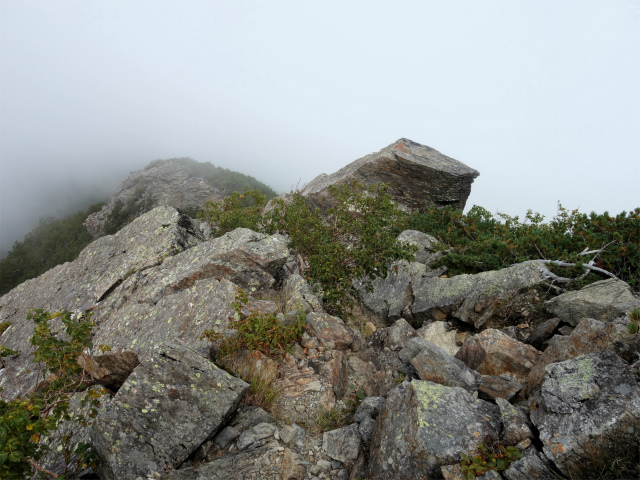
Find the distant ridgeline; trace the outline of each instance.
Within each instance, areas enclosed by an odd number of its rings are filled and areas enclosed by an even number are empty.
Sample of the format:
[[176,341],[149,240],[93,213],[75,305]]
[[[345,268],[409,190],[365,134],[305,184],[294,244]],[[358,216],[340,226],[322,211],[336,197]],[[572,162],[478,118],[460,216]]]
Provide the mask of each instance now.
[[38,276],[59,264],[74,260],[88,243],[101,236],[115,233],[138,216],[160,205],[171,205],[194,217],[208,200],[218,200],[234,191],[242,191],[245,187],[260,191],[269,198],[276,197],[276,191],[251,176],[213,165],[209,162],[202,163],[188,158],[153,161],[142,170],[134,172],[122,183],[106,203],[98,203],[62,219],[51,217],[41,219],[39,225],[26,235],[22,241],[16,241],[7,256],[0,261],[0,296],[25,281]]

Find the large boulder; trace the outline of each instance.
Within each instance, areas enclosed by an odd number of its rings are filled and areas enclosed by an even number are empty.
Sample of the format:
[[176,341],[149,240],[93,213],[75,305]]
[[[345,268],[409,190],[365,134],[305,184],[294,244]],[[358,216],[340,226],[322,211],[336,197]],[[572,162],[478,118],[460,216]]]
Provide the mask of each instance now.
[[586,317],[595,319],[604,322],[610,322],[619,317],[624,316],[634,308],[640,308],[640,299],[633,292],[626,282],[614,279],[607,279],[589,285],[577,291],[566,292],[544,303],[546,310],[561,320],[573,326],[577,325],[581,318]]
[[[0,377],[0,388],[4,388],[2,395],[6,398],[28,393],[34,385],[38,369],[33,367],[31,360],[34,347],[28,342],[33,333],[34,323],[26,319],[30,308],[40,308],[51,311],[61,311],[94,310],[94,321],[98,315],[96,311],[125,282],[135,277],[137,273],[147,271],[163,263],[166,259],[202,242],[197,226],[189,218],[170,207],[159,207],[138,218],[115,235],[103,237],[88,245],[74,261],[57,266],[38,277],[24,282],[0,298],[0,323],[8,322],[12,325],[2,334],[2,344],[20,352],[19,356],[5,359],[5,374]],[[142,327],[152,328],[154,321]],[[121,303],[127,301],[122,297]],[[93,343],[110,343],[105,341]]]
[[115,217],[126,215],[139,215],[159,206],[170,206],[182,209],[202,208],[208,200],[219,200],[223,197],[219,189],[210,185],[205,180],[194,175],[189,167],[190,159],[170,159],[153,161],[142,170],[132,172],[128,178],[122,182],[106,204],[100,211],[90,215],[85,221],[85,226],[95,239],[108,233],[109,221],[113,221]]
[[329,197],[329,186],[339,186],[357,181],[366,186],[384,183],[390,184],[390,193],[399,206],[422,211],[433,206],[452,206],[463,210],[471,189],[471,185],[479,173],[475,170],[429,147],[403,138],[376,153],[371,154],[357,160],[330,175],[323,174],[317,177],[304,187],[301,192],[303,196],[308,197],[313,203],[320,204]]
[[529,400],[531,420],[539,432],[545,454],[563,474],[570,478],[589,478],[595,467],[600,467],[619,456],[637,464],[640,459],[640,452],[637,441],[640,436],[640,389],[637,382],[629,372],[626,364],[613,352],[590,353],[563,362],[547,365],[545,379],[540,391]]
[[469,367],[484,375],[498,376],[504,374],[512,374],[518,377],[523,381],[539,360],[542,354],[532,346],[519,342],[498,330],[488,329],[467,339],[455,356]]
[[477,399],[461,388],[449,387],[426,381],[415,380],[411,383],[405,382],[390,393],[383,409],[377,418],[371,443],[370,458],[370,469],[373,479],[409,480],[419,478],[441,478],[440,466],[459,463],[462,453],[470,455],[477,448],[478,442],[491,438],[499,438],[500,416],[498,407],[488,402]]
[[37,369],[31,364],[32,347],[29,342],[34,324],[26,319],[29,307],[43,308],[51,311],[64,310],[91,310],[96,324],[93,340],[96,355],[99,345],[109,345],[114,353],[128,350],[136,352],[142,361],[164,341],[176,338],[186,342],[201,354],[207,354],[211,344],[200,337],[206,329],[215,329],[224,333],[234,312],[233,305],[238,285],[251,291],[271,287],[289,255],[286,239],[279,235],[268,236],[245,229],[237,229],[221,237],[205,241],[198,237],[193,222],[172,207],[159,207],[137,219],[114,235],[100,238],[85,248],[76,261],[57,267],[37,278],[20,285],[0,299],[0,318],[12,325],[3,335],[3,344],[22,353],[18,356],[5,361],[8,375],[0,376],[0,386],[7,388],[1,393],[8,398],[26,393],[34,386]]
[[100,465],[103,478],[112,480],[143,476],[148,477],[177,467],[185,461],[197,447],[218,430],[236,409],[244,392],[249,388],[248,384],[230,375],[182,344],[165,343],[154,356],[136,368],[110,403],[100,410],[90,431],[93,444],[101,460]]

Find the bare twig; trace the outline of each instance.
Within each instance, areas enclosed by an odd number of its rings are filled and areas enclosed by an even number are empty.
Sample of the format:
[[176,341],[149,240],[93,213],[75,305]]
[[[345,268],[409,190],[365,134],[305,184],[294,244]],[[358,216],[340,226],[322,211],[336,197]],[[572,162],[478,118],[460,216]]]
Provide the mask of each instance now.
[[36,462],[31,459],[27,459],[27,462],[33,466],[37,470],[46,474],[54,478],[58,478],[60,476],[59,475],[51,471],[39,466]]
[[[537,259],[535,260],[529,260],[521,263],[537,263],[542,264],[549,263],[560,266],[569,267],[576,266],[576,264],[574,263],[557,260],[551,260]],[[592,265],[586,264],[582,264],[581,266],[588,269],[604,274],[615,279],[619,279],[614,274],[598,267]],[[571,279],[565,279],[563,280],[574,281]],[[562,278],[561,276],[557,278]]]

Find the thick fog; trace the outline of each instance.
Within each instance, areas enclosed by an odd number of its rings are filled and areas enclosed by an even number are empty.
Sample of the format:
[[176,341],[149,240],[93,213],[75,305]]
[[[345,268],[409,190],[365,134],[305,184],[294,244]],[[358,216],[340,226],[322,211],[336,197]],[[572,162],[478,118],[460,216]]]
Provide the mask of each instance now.
[[640,206],[640,5],[637,1],[363,1],[91,1],[30,2],[3,0],[0,6],[0,251],[5,252],[44,216],[63,215],[109,195],[129,173],[156,159],[186,156],[249,174],[283,192],[405,137],[430,146],[480,171],[467,205],[522,216],[530,208],[552,218],[559,202],[573,210],[617,213]]

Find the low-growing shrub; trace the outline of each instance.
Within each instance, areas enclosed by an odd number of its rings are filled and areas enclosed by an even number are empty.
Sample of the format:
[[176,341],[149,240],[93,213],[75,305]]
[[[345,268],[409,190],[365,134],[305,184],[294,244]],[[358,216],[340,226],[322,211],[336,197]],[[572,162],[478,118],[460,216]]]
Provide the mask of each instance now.
[[344,401],[345,407],[343,408],[324,409],[320,410],[316,421],[317,427],[321,432],[331,431],[348,425],[353,423],[353,417],[365,397],[365,391],[361,388],[356,389],[353,385],[349,385],[350,391],[346,396]]
[[[0,399],[0,478],[15,480],[36,474],[41,478],[53,475],[37,463],[48,451],[55,440],[57,450],[65,461],[66,471],[56,477],[61,480],[72,478],[76,472],[89,466],[96,467],[97,456],[88,443],[75,442],[71,430],[59,435],[64,422],[74,421],[83,426],[90,424],[97,413],[100,394],[94,390],[86,391],[80,402],[84,409],[82,414],[73,414],[70,409],[71,398],[86,389],[87,375],[77,361],[78,356],[91,347],[91,332],[93,325],[89,316],[76,316],[69,312],[50,313],[37,308],[29,313],[29,318],[35,322],[31,344],[35,346],[34,358],[42,375],[38,380],[43,379],[34,393],[25,398],[8,401]],[[57,338],[50,325],[54,322],[63,324],[67,340]],[[0,358],[19,353],[5,347],[0,350]]]
[[472,456],[461,453],[461,469],[464,480],[472,480],[484,474],[490,470],[501,471],[506,470],[512,462],[524,456],[516,447],[510,446],[506,447],[498,442],[492,445],[485,446],[484,442],[479,442],[477,451]]

